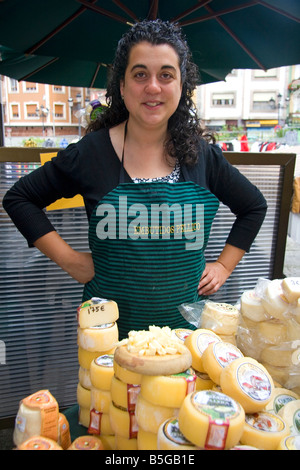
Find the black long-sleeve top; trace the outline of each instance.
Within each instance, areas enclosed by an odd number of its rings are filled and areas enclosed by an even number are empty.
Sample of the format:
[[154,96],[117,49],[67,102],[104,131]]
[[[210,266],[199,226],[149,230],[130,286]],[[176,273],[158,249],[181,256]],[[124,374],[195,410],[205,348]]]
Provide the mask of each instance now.
[[[65,150],[59,151],[57,156],[34,171],[18,180],[6,194],[3,200],[3,206],[18,229],[27,240],[30,247],[40,237],[56,229],[52,225],[43,209],[61,197],[69,198],[79,194],[83,195],[88,221],[96,204],[107,194],[118,186],[121,163],[112,145],[107,128],[85,135],[78,143],[69,145]],[[186,166],[186,173],[191,181],[211,192],[236,215],[236,219],[228,236],[227,243],[247,251],[249,251],[265,217],[267,206],[265,198],[257,188],[233,166],[226,159],[217,145],[208,144],[204,141],[200,144],[197,164],[193,166]],[[126,182],[132,182],[131,178],[126,173]],[[183,181],[182,174],[179,181]]]

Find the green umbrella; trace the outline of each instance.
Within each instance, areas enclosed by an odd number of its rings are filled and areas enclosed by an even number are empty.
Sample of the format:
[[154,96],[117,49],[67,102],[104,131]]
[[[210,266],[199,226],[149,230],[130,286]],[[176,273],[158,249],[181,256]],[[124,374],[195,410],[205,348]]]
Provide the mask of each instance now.
[[175,21],[182,25],[193,54],[193,58],[200,70],[202,83],[223,80],[230,71],[235,68],[269,69],[275,67],[300,63],[300,0],[116,0],[12,0],[1,0],[0,5],[0,49],[2,60],[0,64],[0,73],[21,80],[65,85],[104,88],[106,84],[106,72],[111,63],[118,40],[131,24],[146,18]]

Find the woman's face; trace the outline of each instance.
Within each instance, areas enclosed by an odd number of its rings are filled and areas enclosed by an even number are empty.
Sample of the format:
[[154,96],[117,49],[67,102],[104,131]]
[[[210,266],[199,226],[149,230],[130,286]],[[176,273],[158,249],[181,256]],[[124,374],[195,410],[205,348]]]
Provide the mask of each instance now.
[[129,113],[130,121],[135,120],[141,125],[151,128],[161,126],[167,126],[168,120],[175,111],[178,106],[182,91],[181,76],[178,56],[175,50],[170,46],[166,44],[158,45],[152,45],[147,42],[142,42],[133,46],[130,52],[124,80],[120,84],[121,95],[123,95],[125,105]]

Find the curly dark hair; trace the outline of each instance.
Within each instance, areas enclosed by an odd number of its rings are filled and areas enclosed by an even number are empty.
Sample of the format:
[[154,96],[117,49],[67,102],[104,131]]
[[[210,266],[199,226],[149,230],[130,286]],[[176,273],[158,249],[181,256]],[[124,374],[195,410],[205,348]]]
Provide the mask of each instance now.
[[197,156],[199,149],[199,140],[202,138],[208,141],[215,142],[214,136],[201,128],[200,121],[193,99],[193,93],[199,81],[199,74],[197,66],[193,63],[191,53],[181,28],[176,24],[159,20],[144,20],[132,26],[130,30],[123,35],[118,44],[108,81],[106,96],[107,106],[104,112],[99,115],[96,120],[91,122],[86,130],[87,133],[102,128],[110,128],[128,119],[128,113],[120,93],[120,83],[124,78],[129,59],[130,50],[136,44],[142,41],[146,41],[153,45],[167,44],[174,48],[179,58],[182,86],[182,94],[176,111],[170,118],[168,124],[168,137],[165,143],[166,152],[171,156],[178,159],[180,163],[193,164],[197,161]]

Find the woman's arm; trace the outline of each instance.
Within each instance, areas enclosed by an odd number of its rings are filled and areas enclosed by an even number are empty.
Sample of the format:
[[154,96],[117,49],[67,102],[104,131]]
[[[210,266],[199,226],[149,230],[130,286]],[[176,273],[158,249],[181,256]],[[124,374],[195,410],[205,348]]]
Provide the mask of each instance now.
[[34,242],[34,246],[40,250],[43,254],[53,261],[72,277],[80,283],[84,284],[90,281],[94,276],[94,266],[91,254],[89,253],[83,253],[75,251],[71,246],[66,243],[56,231],[51,231]]
[[233,271],[244,255],[245,251],[230,244],[226,244],[217,261],[207,264],[200,280],[198,287],[198,295],[210,295],[215,293],[225,282]]

